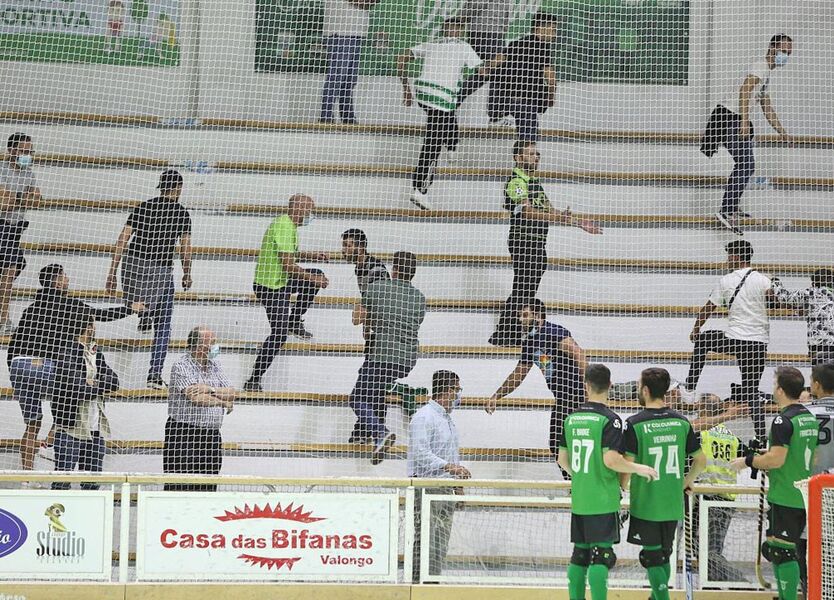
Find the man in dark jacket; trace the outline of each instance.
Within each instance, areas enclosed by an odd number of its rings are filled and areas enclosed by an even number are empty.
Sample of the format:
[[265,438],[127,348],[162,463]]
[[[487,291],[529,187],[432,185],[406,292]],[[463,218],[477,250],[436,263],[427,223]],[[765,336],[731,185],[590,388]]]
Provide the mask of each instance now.
[[[119,378],[107,364],[95,341],[95,322],[89,318],[85,329],[77,341],[66,348],[64,356],[57,362],[53,397],[51,406],[55,424],[55,471],[73,471],[77,466],[80,471],[102,472],[105,449],[104,437],[109,436],[109,424],[104,413],[104,395],[119,389]],[[69,489],[70,482],[53,482],[52,489]],[[98,489],[99,485],[94,483],[81,483],[82,489]]]
[[[56,363],[64,357],[68,348],[76,344],[90,319],[102,322],[114,321],[144,310],[144,304],[136,302],[129,307],[95,308],[76,298],[71,297],[68,292],[70,281],[62,266],[58,264],[50,264],[41,269],[39,279],[42,289],[38,291],[34,302],[25,309],[9,344],[7,360],[14,397],[20,405],[25,425],[25,430],[21,442],[21,469],[32,470],[37,446],[37,438],[43,417],[41,398],[51,393],[55,372]],[[47,444],[51,441],[51,432]]]

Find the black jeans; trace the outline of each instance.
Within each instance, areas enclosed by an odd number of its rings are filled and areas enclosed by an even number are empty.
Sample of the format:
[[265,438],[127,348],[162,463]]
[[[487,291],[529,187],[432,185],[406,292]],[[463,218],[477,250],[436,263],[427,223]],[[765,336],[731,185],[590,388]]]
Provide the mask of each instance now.
[[455,150],[459,141],[459,129],[455,111],[443,111],[421,105],[427,116],[425,135],[418,162],[412,176],[412,185],[414,189],[426,193],[431,185],[436,171],[437,161],[443,148]]
[[734,161],[734,168],[726,184],[721,209],[722,213],[731,215],[739,211],[740,200],[755,170],[755,161],[753,147],[753,129],[751,123],[750,138],[744,139],[740,137],[741,117],[722,105],[718,105],[712,112],[705,132],[702,138],[701,152],[711,158],[717,150],[719,146],[723,145],[731,155]]
[[497,331],[506,332],[509,337],[516,337],[521,335],[521,330],[518,318],[518,311],[523,303],[536,297],[544,274],[547,269],[546,241],[540,241],[516,240],[511,238],[508,243],[513,269],[513,280],[511,293],[500,315]]
[[707,356],[710,352],[731,355],[736,358],[741,374],[740,398],[735,400],[748,404],[750,408],[756,437],[761,440],[766,439],[765,418],[763,405],[759,398],[759,385],[766,361],[767,344],[762,342],[729,339],[724,331],[716,330],[701,331],[696,341],[685,385],[691,391],[695,391],[706,361]]
[[353,435],[359,438],[370,438],[376,443],[382,440],[388,432],[385,423],[387,407],[386,400],[387,391],[396,380],[407,376],[412,371],[410,367],[391,363],[375,362],[367,358],[358,372],[358,377],[349,399],[350,405],[357,417]]
[[[320,288],[306,280],[298,278],[291,278],[283,288],[273,289],[254,283],[253,289],[257,298],[264,308],[271,328],[270,334],[263,343],[256,358],[251,378],[258,383],[286,341],[291,327],[299,323],[306,312],[315,300]],[[319,269],[308,269],[308,273],[323,274]],[[293,294],[297,295],[294,303],[290,301]]]
[[[484,32],[469,32],[468,40],[473,49],[482,61],[486,62],[492,59],[504,49],[504,34]],[[463,83],[459,97],[461,103],[469,96],[480,88],[489,80],[489,76],[475,74],[467,79]],[[500,117],[497,96],[494,86],[490,86],[487,99],[487,116],[492,119]]]
[[[222,439],[219,429],[212,429],[194,426],[176,421],[168,417],[165,427],[165,433],[163,453],[163,473],[171,473],[213,475],[220,473],[222,465]],[[164,491],[216,491],[216,485],[164,484]]]

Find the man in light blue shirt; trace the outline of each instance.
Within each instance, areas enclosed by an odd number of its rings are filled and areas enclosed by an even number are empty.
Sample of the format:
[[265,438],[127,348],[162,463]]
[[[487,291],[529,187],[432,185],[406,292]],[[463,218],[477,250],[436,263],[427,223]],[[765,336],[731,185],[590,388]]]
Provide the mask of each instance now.
[[[465,479],[471,478],[470,471],[460,464],[459,439],[456,427],[450,416],[452,410],[461,405],[462,393],[459,376],[452,371],[442,370],[434,372],[432,379],[432,399],[415,413],[411,420],[408,453],[408,472],[410,477]],[[454,508],[454,502],[437,502],[432,505],[431,512],[429,566],[429,575],[439,575],[446,555],[451,532]],[[415,536],[412,580],[419,583],[420,562],[422,489],[418,489],[415,505]],[[459,493],[458,489],[450,488],[426,488],[426,493],[446,494]]]

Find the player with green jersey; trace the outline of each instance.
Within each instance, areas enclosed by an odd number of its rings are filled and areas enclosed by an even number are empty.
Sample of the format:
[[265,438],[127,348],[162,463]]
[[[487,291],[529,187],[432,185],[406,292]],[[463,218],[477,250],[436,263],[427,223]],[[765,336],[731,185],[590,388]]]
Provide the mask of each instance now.
[[767,539],[761,546],[762,556],[772,563],[778,586],[778,592],[780,600],[795,600],[800,579],[800,572],[796,548],[806,526],[806,514],[802,494],[793,484],[812,475],[819,434],[819,424],[817,418],[798,401],[804,387],[804,377],[798,369],[791,367],[781,367],[776,370],[773,394],[779,409],[779,414],[774,419],[770,430],[768,451],[760,455],[751,454],[746,457],[734,460],[732,464],[738,471],[747,467],[768,471],[770,482],[767,498],[769,503]]
[[[654,600],[669,600],[668,584],[671,573],[670,559],[678,523],[684,516],[683,495],[706,466],[706,458],[701,450],[699,436],[685,417],[667,407],[664,398],[670,384],[670,374],[663,368],[649,368],[641,372],[639,402],[644,409],[626,420],[620,450],[629,461],[652,466],[659,477],[652,482],[631,476],[630,520],[628,541],[642,547],[639,557],[641,565],[646,569]],[[691,456],[692,462],[689,472],[685,473],[686,461]]]
[[657,477],[655,470],[648,466],[626,461],[618,450],[621,444],[622,428],[621,418],[608,407],[608,395],[611,384],[610,370],[602,364],[592,364],[585,369],[585,387],[588,401],[567,416],[559,441],[558,463],[571,477],[571,541],[574,547],[568,571],[570,600],[584,600],[587,579],[593,600],[606,600],[608,572],[617,562],[612,546],[620,541],[619,513],[621,498],[619,473],[636,474],[651,481]]

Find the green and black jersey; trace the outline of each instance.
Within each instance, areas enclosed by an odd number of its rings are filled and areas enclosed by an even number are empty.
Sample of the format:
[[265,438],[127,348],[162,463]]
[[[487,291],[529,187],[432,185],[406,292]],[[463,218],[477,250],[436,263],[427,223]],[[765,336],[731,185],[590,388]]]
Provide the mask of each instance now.
[[545,210],[551,210],[551,204],[538,178],[530,175],[521,169],[515,168],[505,186],[504,208],[511,213],[510,239],[516,241],[534,241],[545,243],[548,235],[549,223],[542,220],[525,218],[522,213],[523,205],[527,202],[534,208]]
[[768,470],[770,485],[767,498],[770,503],[786,507],[801,509],[805,508],[801,492],[795,487],[794,482],[810,477],[814,466],[814,456],[818,444],[819,424],[817,419],[809,410],[799,403],[793,403],[784,408],[772,423],[769,436],[769,447],[782,446],[788,449],[784,464],[780,468]]
[[618,474],[605,466],[603,459],[604,454],[608,449],[618,451],[621,445],[622,425],[620,417],[605,405],[600,403],[588,402],[569,414],[565,421],[559,447],[569,452],[571,464],[572,478],[571,484],[572,512],[578,515],[595,515],[619,512],[620,507],[620,490]]
[[685,417],[675,411],[665,408],[647,408],[627,419],[624,430],[621,451],[627,456],[633,457],[635,462],[653,467],[658,472],[658,479],[652,482],[635,475],[631,475],[630,513],[639,519],[656,522],[681,520],[683,516],[683,486],[687,457],[701,452],[699,436]]

